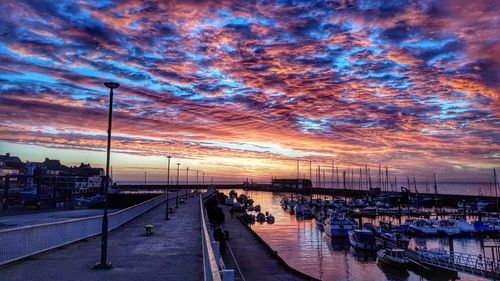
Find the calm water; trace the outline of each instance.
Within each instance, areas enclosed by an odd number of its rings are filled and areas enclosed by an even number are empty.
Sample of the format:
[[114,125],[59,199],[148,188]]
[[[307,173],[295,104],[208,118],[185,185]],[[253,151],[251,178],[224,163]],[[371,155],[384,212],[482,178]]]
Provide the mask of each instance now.
[[[255,200],[256,204],[260,204],[263,212],[270,211],[276,218],[276,223],[271,225],[256,223],[251,227],[291,266],[308,274],[324,280],[360,280],[364,281],[373,280],[443,280],[442,278],[434,279],[429,279],[411,271],[395,271],[391,268],[382,267],[376,263],[376,253],[358,252],[351,248],[347,240],[333,240],[317,228],[315,220],[297,220],[295,216],[289,214],[282,209],[279,202],[281,198],[288,195],[268,192],[241,191],[237,193],[243,192]],[[455,239],[454,246],[456,252],[480,253],[481,239]],[[412,239],[410,247],[426,245],[428,248],[441,247],[448,249],[448,238],[435,238],[431,239]],[[460,280],[485,280],[474,276],[459,273]]]

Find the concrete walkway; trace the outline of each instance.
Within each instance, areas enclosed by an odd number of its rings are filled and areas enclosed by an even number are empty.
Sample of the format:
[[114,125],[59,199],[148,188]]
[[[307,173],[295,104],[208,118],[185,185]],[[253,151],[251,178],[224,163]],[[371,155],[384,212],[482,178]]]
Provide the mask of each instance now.
[[[127,223],[118,229],[110,233],[108,245],[108,260],[113,263],[113,269],[100,271],[92,270],[92,266],[99,261],[100,253],[100,236],[95,237],[60,248],[44,254],[37,255],[10,265],[0,268],[0,280],[18,281],[79,280],[85,281],[102,280],[110,281],[115,280],[156,280],[203,280],[203,259],[201,250],[199,197],[189,199],[171,214],[169,222],[164,220],[165,210],[165,204],[162,204],[150,211]],[[143,227],[147,224],[154,224],[154,235],[145,237]],[[175,201],[171,199],[169,207],[175,207]]]
[[[254,280],[263,281],[268,281],[281,280],[292,281],[309,280],[292,272],[291,272],[276,259],[263,244],[245,225],[241,223],[237,217],[231,218],[228,206],[220,206],[223,210],[225,215],[224,230],[229,230],[229,244],[233,251],[237,262],[242,272],[244,279],[248,281]],[[243,280],[238,273],[231,255],[229,249],[226,249],[226,253],[223,257],[226,266],[235,270],[235,277],[239,280]]]

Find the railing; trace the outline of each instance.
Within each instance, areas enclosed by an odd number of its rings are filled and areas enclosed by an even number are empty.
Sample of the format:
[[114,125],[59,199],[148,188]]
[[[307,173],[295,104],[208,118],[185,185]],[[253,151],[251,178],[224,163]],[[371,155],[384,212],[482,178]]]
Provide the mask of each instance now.
[[200,196],[200,201],[201,223],[202,227],[201,231],[204,272],[204,281],[234,281],[234,270],[226,268],[220,254],[219,242],[214,242],[213,232],[208,221],[208,216],[203,203],[205,198],[210,198],[216,190],[212,189],[201,195]]
[[464,253],[452,252],[448,255],[440,255],[418,252],[418,260],[421,262],[444,268],[488,277],[493,277],[500,278],[500,262],[492,259],[492,258]]
[[[36,225],[0,230],[0,266],[29,256],[30,256],[84,239],[101,233],[102,215],[89,217]],[[114,229],[155,207],[165,201],[165,194],[144,202],[108,215],[109,231]]]

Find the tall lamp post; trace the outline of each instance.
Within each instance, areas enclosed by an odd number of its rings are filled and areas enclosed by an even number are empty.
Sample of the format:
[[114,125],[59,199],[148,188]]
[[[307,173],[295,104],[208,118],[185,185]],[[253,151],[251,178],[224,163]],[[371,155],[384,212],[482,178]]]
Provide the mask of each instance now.
[[166,197],[166,205],[165,216],[165,220],[169,220],[169,195],[170,177],[170,162],[171,156],[167,156],[167,180]]
[[108,123],[107,150],[106,167],[106,171],[104,189],[105,201],[104,208],[104,212],[102,220],[101,245],[101,254],[100,263],[97,263],[94,267],[94,269],[112,269],[112,264],[107,261],[107,251],[108,229],[108,210],[109,200],[108,191],[110,178],[109,177],[110,155],[111,136],[112,124],[112,116],[113,94],[113,89],[120,87],[119,83],[113,82],[105,82],[104,85],[110,89],[110,95],[108,115]]
[[180,163],[177,163],[177,170],[176,187],[176,208],[178,208],[179,200],[179,196],[178,198],[179,192],[179,171]]

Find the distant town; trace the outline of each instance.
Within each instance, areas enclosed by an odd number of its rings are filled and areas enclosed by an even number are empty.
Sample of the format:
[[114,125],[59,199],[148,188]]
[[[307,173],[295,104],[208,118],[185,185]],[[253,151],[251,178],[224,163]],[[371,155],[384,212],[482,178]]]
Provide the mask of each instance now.
[[24,162],[17,156],[7,153],[4,155],[0,155],[0,177],[2,181],[3,191],[0,196],[4,210],[8,204],[23,205],[21,206],[34,205],[38,208],[43,205],[51,204],[55,207],[61,207],[69,204],[70,200],[77,201],[76,204],[82,204],[83,198],[88,198],[93,196],[97,201],[102,185],[102,179],[105,171],[101,168],[94,168],[89,164],[82,163],[78,166],[67,166],[62,164],[60,160],[47,158],[42,162],[34,162],[28,161]]

